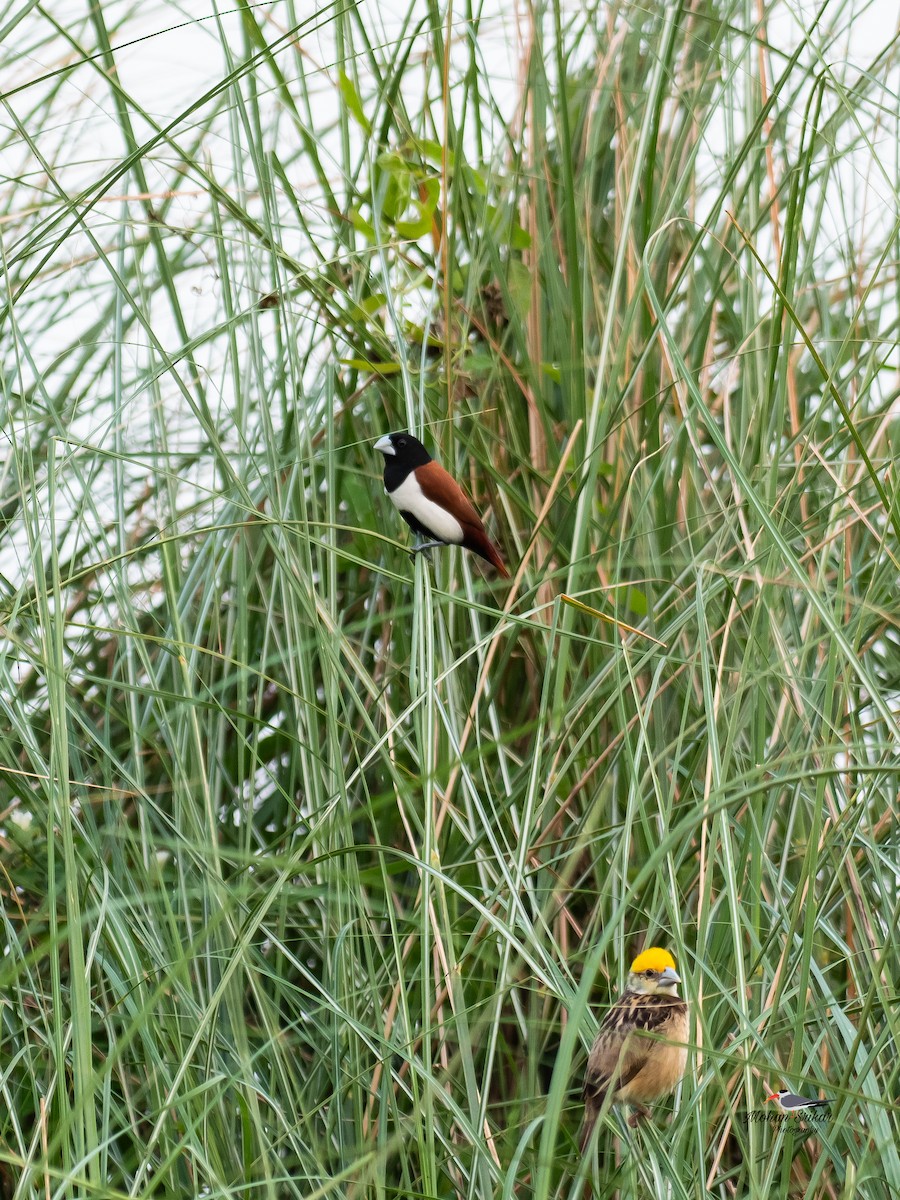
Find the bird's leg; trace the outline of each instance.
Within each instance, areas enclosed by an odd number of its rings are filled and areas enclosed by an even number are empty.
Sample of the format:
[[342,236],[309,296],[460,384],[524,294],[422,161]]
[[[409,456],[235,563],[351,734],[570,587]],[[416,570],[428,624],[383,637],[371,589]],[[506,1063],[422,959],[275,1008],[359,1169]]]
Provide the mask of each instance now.
[[415,545],[409,550],[409,555],[413,563],[417,554],[421,553],[425,553],[431,562],[430,549],[441,546],[445,544],[437,539],[429,542],[421,543]]
[[650,1114],[649,1109],[641,1105],[631,1103],[634,1110],[628,1119],[628,1125],[632,1128],[636,1128],[642,1120],[646,1119]]

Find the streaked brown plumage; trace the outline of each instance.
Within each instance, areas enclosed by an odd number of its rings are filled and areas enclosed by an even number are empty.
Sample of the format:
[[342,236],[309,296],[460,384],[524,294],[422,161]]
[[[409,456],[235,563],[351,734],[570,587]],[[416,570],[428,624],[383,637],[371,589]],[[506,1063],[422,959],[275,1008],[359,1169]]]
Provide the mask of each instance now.
[[597,1118],[604,1104],[628,1103],[636,1110],[628,1122],[633,1125],[648,1112],[644,1103],[660,1098],[673,1090],[684,1074],[687,1059],[688,1011],[686,1002],[677,996],[676,987],[680,981],[673,958],[667,951],[654,947],[645,951],[633,961],[625,991],[604,1019],[588,1057],[583,1089],[585,1112],[580,1138],[581,1152],[586,1150]]

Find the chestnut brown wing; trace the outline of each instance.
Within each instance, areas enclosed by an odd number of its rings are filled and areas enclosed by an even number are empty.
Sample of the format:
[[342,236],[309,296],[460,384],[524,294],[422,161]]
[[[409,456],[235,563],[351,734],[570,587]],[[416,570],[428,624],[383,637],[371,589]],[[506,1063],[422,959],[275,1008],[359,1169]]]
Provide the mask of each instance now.
[[488,561],[506,578],[510,576],[498,549],[490,539],[477,512],[460,487],[444,468],[433,460],[415,469],[416,478],[425,497],[450,512],[459,522],[464,534],[462,545]]

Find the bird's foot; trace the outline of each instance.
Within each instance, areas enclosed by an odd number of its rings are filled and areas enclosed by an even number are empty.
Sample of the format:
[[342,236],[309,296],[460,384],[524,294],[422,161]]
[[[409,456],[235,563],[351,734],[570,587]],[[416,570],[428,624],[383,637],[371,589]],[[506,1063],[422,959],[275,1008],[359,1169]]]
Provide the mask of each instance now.
[[437,541],[431,541],[414,545],[409,551],[409,556],[412,562],[415,562],[416,556],[421,553],[425,554],[430,563],[432,560],[430,552],[432,548],[441,547],[444,543]]
[[648,1119],[650,1113],[648,1108],[641,1106],[634,1106],[634,1110],[628,1119],[627,1124],[632,1128],[637,1128],[642,1120]]

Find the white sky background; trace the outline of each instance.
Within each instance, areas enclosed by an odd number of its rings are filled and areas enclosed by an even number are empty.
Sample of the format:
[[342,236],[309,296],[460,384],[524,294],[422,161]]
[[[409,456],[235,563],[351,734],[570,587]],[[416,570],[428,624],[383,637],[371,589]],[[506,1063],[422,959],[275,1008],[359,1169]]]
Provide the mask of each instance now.
[[[131,97],[162,125],[183,113],[227,72],[219,27],[240,58],[245,50],[240,16],[230,5],[197,0],[187,4],[145,2],[138,5],[112,38],[121,80]],[[99,162],[115,163],[123,154],[122,136],[105,83],[82,68],[64,86],[60,108],[59,152],[53,164],[73,195],[80,183],[77,161],[66,160],[67,151],[76,146],[84,158],[84,180],[96,177]],[[524,0],[484,0],[477,41],[491,80],[493,96],[507,121],[515,118],[523,36],[529,20]],[[828,65],[847,80],[870,63],[874,52],[896,33],[900,16],[899,0],[862,0],[841,41],[829,48]],[[893,194],[878,178],[874,163],[856,157],[850,165],[857,178],[848,180],[844,195],[834,197],[835,233],[865,218],[864,209],[876,206],[871,219],[885,219]],[[317,67],[323,74],[317,102],[336,111],[338,59],[334,38],[334,25],[324,12],[317,27],[297,41],[308,83]],[[359,8],[372,41],[389,47],[400,36],[405,6],[392,0],[362,0]],[[819,3],[779,4],[767,24],[771,42],[787,51],[795,46],[801,26],[811,23]],[[58,37],[2,72],[5,87],[59,68],[65,56],[65,43]],[[51,6],[53,16],[85,44],[93,45],[93,35],[82,0],[63,0]],[[897,110],[892,121],[886,113],[882,142],[875,147],[879,159],[896,173]],[[285,5],[255,6],[255,16],[269,15],[266,25],[270,39],[285,31]],[[208,136],[203,147],[212,164],[231,170],[231,147]],[[187,183],[175,208],[189,227],[197,215]],[[278,64],[290,81],[297,49],[290,45],[278,52]],[[0,173],[16,174],[22,163],[8,152],[0,156]],[[453,27],[461,40],[466,34],[463,3],[456,3]],[[130,12],[129,4],[107,4],[108,24]],[[707,146],[712,174],[717,173],[723,147],[711,144]],[[421,88],[423,73],[412,68],[403,84],[406,89]],[[29,107],[26,93],[15,96],[11,104],[23,120]],[[264,66],[259,72],[258,85],[275,95],[271,75]],[[111,205],[124,190],[133,193],[133,180],[120,190],[113,189],[105,203]],[[149,136],[149,128],[134,116],[137,136]],[[299,17],[322,11],[308,4],[297,9]],[[178,126],[177,135],[186,142],[190,119]],[[26,44],[30,17],[16,29]],[[45,151],[53,132],[41,130],[41,146]],[[428,50],[428,31],[420,33],[421,52]],[[503,129],[497,129],[496,142],[502,144]],[[331,182],[340,190],[337,170]],[[67,119],[64,103],[72,104]],[[314,184],[312,178],[294,185]]]
[[[107,24],[115,26],[113,45],[120,78],[131,99],[162,125],[181,115],[228,72],[219,23],[239,60],[246,50],[240,15],[226,3],[217,9],[205,0],[182,5],[151,0],[133,7],[124,2],[106,4]],[[847,156],[827,206],[833,244],[816,247],[836,265],[859,255],[877,226],[889,226],[896,218],[893,182],[897,175],[897,70],[879,94],[885,107],[874,155],[864,147]],[[55,110],[56,126],[29,130],[70,196],[124,156],[122,133],[105,81],[83,64],[64,84]],[[57,254],[59,273],[31,286],[34,303],[57,305],[57,320],[37,322],[40,335],[27,345],[37,371],[61,372],[56,356],[73,343],[73,330],[89,327],[109,302],[111,282],[83,234],[74,231]],[[504,122],[516,119],[524,35],[530,20],[523,0],[485,0],[477,42]],[[316,105],[315,128],[321,129],[337,111],[337,55],[334,27],[325,13],[317,27],[277,53],[278,63],[290,83],[296,77],[298,54]],[[896,33],[900,11],[898,0],[861,0],[840,39],[827,48],[827,63],[848,83]],[[50,39],[46,19],[34,13],[17,26],[14,40],[4,44],[3,87],[9,89],[61,68],[76,57],[60,35]],[[190,278],[192,292],[181,299],[193,334],[203,333],[221,314],[220,284],[212,251],[200,246],[209,263],[179,278],[180,287]],[[91,229],[112,256],[123,221],[144,219],[140,205],[127,206],[121,197],[136,195],[131,173],[109,189],[94,210]],[[123,349],[136,389],[127,408],[128,442],[139,445],[149,413],[141,392],[149,351],[138,330]],[[767,27],[771,43],[788,52],[819,7],[818,2],[780,5]],[[364,0],[360,8],[371,41],[389,48],[401,33],[404,5]],[[209,198],[188,175],[166,217],[170,225],[189,230],[208,219]],[[241,177],[225,117],[203,141],[203,152],[218,178],[235,181]],[[95,35],[83,0],[60,0],[47,10],[83,45],[96,46]],[[107,446],[111,432],[110,417],[95,402],[80,409],[69,429],[71,437]],[[248,255],[245,278],[237,279],[240,305],[250,305],[273,286],[265,256]],[[217,347],[204,357],[216,414],[227,420],[232,390]],[[0,154],[0,176],[40,176],[26,146],[12,144]],[[174,151],[160,146],[144,161],[150,188],[168,186]],[[715,188],[721,175],[724,144],[712,144],[722,129],[709,131],[702,173]],[[165,306],[150,299],[153,330],[166,347],[181,342]],[[319,188],[301,156],[295,158],[290,179],[313,207],[319,200]],[[257,19],[265,18],[270,41],[285,31],[285,3],[255,7]],[[0,209],[6,254],[14,255],[21,232],[15,213]],[[42,82],[11,97],[10,109],[25,124]],[[197,437],[196,425],[183,415],[172,423],[172,439],[183,450]],[[285,246],[298,258],[315,266],[309,246],[285,224]],[[255,81],[277,110],[279,103],[271,72],[262,66]],[[423,88],[424,67],[412,65],[403,82],[410,98]],[[461,47],[466,34],[463,3],[455,3],[453,29]],[[428,30],[421,32],[410,62],[415,65],[431,46]],[[499,120],[488,139],[500,155],[506,130]],[[177,140],[188,146],[193,119],[187,116],[176,129]],[[150,126],[133,112],[137,138],[151,137]],[[29,334],[29,299],[20,313],[21,329]],[[180,399],[167,380],[160,381],[177,409]],[[342,197],[341,175],[335,165],[331,182]],[[298,17],[320,11],[308,4],[297,8]],[[0,548],[0,570],[9,567],[8,552]],[[20,358],[19,367],[27,380],[32,368]],[[297,142],[288,120],[284,119],[285,135]],[[793,111],[797,136],[803,113]],[[245,178],[255,185],[252,168]],[[568,12],[584,11],[571,3]]]
[[[126,19],[113,38],[119,74],[129,95],[162,125],[183,113],[227,72],[219,25],[240,58],[245,46],[239,14],[226,3],[218,6],[198,0],[190,4],[142,3]],[[58,153],[53,164],[72,195],[83,181],[96,177],[101,162],[115,163],[123,154],[122,136],[105,84],[83,67],[64,85],[59,108]],[[523,0],[485,0],[477,40],[491,80],[493,96],[507,122],[515,118],[519,88],[519,71],[528,16]],[[846,80],[864,68],[897,30],[900,8],[899,0],[862,0],[841,41],[829,48],[828,65]],[[888,219],[894,196],[873,163],[856,156],[847,165],[856,175],[833,203],[835,235],[864,220]],[[336,111],[338,57],[327,9],[318,28],[301,36],[298,43],[308,83],[314,88],[314,67],[323,73],[317,102]],[[401,3],[365,0],[358,6],[372,41],[389,47],[400,36],[405,8]],[[778,4],[767,25],[771,43],[788,51],[796,45],[800,28],[812,21],[819,3]],[[59,67],[67,50],[59,37],[3,71],[4,85],[17,84]],[[82,0],[64,0],[51,6],[52,14],[85,44],[93,45],[93,35]],[[897,111],[885,114],[882,143],[875,147],[879,159],[896,175]],[[170,216],[190,227],[200,214],[186,182]],[[208,136],[203,147],[212,165],[232,170],[230,145]],[[266,26],[271,40],[284,31],[285,5],[256,6],[255,16],[269,14]],[[296,49],[289,45],[278,52],[278,63],[289,80],[293,77]],[[0,173],[16,174],[23,164],[8,152],[0,155]],[[708,144],[711,179],[718,173],[723,146]],[[453,26],[460,40],[466,35],[463,4],[456,3]],[[107,4],[108,24],[129,12],[128,4]],[[423,71],[411,69],[403,85],[408,89],[422,88]],[[133,178],[113,191],[104,203],[112,207],[123,192],[133,193]],[[258,73],[258,86],[274,95],[272,76],[264,66]],[[11,104],[23,120],[29,107],[26,93],[15,96]],[[26,18],[16,31],[27,45],[29,22],[40,18]],[[83,180],[76,160],[65,158],[73,147],[84,161]],[[179,126],[177,136],[187,143],[190,118]],[[137,136],[149,136],[149,128],[134,116]],[[45,153],[53,131],[41,130],[40,144]],[[299,17],[321,11],[309,4],[297,10]],[[421,53],[428,49],[429,34],[420,32]],[[496,144],[502,145],[503,129],[496,129]],[[338,171],[331,180],[340,191]],[[314,185],[300,178],[294,186]]]

